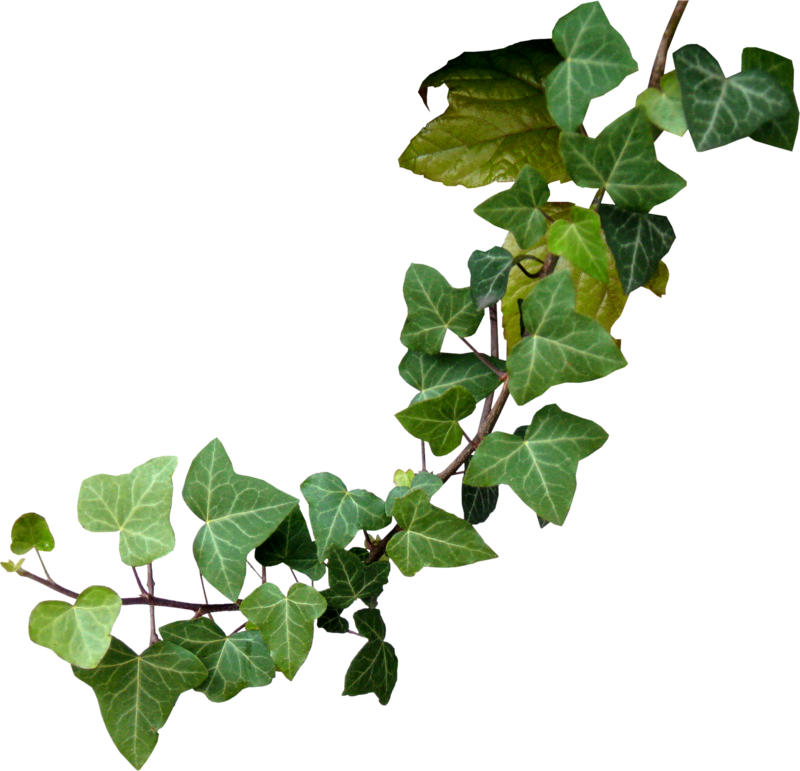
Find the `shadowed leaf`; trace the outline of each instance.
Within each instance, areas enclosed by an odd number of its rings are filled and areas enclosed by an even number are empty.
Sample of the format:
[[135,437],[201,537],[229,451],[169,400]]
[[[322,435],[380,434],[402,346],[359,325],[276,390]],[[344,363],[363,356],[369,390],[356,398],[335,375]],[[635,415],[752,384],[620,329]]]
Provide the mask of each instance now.
[[332,549],[328,562],[329,588],[321,592],[330,608],[343,610],[359,599],[366,603],[381,593],[389,578],[390,566],[388,562],[378,562],[368,565],[364,561],[359,552],[340,549]]
[[316,544],[312,541],[308,527],[299,506],[296,506],[267,540],[256,548],[254,555],[257,562],[266,567],[272,567],[281,564],[285,564],[294,570],[301,572],[313,580],[320,580],[325,573],[325,566],[318,559]]
[[742,70],[759,70],[770,74],[784,90],[792,105],[786,113],[765,123],[749,136],[756,141],[790,151],[793,149],[797,134],[800,115],[796,98],[793,91],[794,73],[792,61],[782,56],[760,48],[744,48],[742,55]]
[[429,443],[433,454],[439,456],[448,454],[460,445],[463,437],[459,421],[471,415],[476,407],[475,399],[467,389],[461,386],[454,386],[439,396],[415,403],[396,414],[396,418],[411,435]]

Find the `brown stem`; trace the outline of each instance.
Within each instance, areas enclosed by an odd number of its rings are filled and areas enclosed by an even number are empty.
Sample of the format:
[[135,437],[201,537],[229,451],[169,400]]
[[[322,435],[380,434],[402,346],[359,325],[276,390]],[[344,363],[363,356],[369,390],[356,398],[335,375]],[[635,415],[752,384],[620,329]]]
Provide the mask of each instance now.
[[655,59],[651,73],[649,83],[650,88],[660,88],[660,81],[664,73],[669,49],[683,14],[688,4],[688,0],[679,0],[676,4],[675,8],[665,30]]
[[36,553],[43,570],[48,580],[53,581],[44,563],[40,552],[38,548],[35,548]]
[[136,569],[136,567],[132,567],[133,573],[138,586],[143,597],[147,597],[148,593],[141,581],[141,580]]
[[384,555],[387,546],[392,537],[403,530],[399,525],[395,525],[395,527],[385,536],[381,540],[374,542],[371,550],[365,561],[365,564],[371,564],[379,560]]
[[[497,303],[489,307],[490,329],[490,348],[491,356],[495,358],[499,358],[499,341],[498,312]],[[485,398],[480,421],[481,425],[485,421],[493,405],[494,393],[492,392]]]
[[[150,644],[152,645],[160,641],[156,630],[155,611],[155,606],[151,603],[149,607],[150,625]],[[147,568],[147,581],[148,597],[152,598],[154,595],[154,581],[152,563],[148,563]]]
[[485,356],[472,346],[466,338],[460,337],[460,338],[470,349],[483,364],[502,380],[506,380],[508,376],[507,373],[499,369]]
[[424,472],[427,471],[426,458],[426,452],[425,441],[421,439],[421,460],[422,466],[421,470]]
[[[204,578],[200,569],[199,571],[200,581],[202,590],[206,605],[209,604]],[[208,613],[210,620],[214,621],[212,614]]]
[[544,278],[550,275],[555,271],[559,258],[560,257],[549,252],[542,268],[536,277],[540,278]]

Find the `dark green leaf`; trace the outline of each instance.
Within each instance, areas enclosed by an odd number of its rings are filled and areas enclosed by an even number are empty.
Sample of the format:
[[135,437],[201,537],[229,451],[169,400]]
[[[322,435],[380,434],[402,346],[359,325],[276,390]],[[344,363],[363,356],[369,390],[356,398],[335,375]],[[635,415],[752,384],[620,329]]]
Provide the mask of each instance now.
[[[501,382],[499,377],[472,353],[462,354],[427,354],[420,351],[409,350],[402,359],[399,368],[400,375],[409,384],[420,392],[412,399],[411,404],[439,396],[454,386],[462,386],[472,394],[476,402],[482,400],[496,389]],[[498,370],[505,370],[505,361],[492,357],[486,357]]]
[[415,403],[395,415],[397,419],[411,435],[430,443],[433,454],[439,456],[448,454],[460,445],[463,437],[459,421],[471,415],[476,407],[475,399],[467,389],[461,386],[454,386],[439,396]]
[[[489,487],[475,487],[465,484],[462,479],[461,496],[464,519],[472,525],[476,525],[485,522],[496,508],[499,497],[499,486]],[[470,458],[464,466],[468,469]]]
[[683,136],[687,129],[686,119],[683,108],[680,86],[676,72],[673,71],[664,75],[660,81],[660,88],[648,88],[637,97],[636,106],[642,108],[653,125],[662,130],[667,131],[678,136]]
[[375,609],[362,609],[354,613],[354,620],[358,633],[371,640],[384,640],[386,633],[386,627],[379,610]]
[[34,513],[28,513],[19,517],[12,526],[11,537],[12,535],[11,551],[17,555],[27,554],[32,548],[41,551],[52,551],[55,544],[53,536],[44,517]]
[[800,117],[797,101],[793,91],[794,73],[792,61],[780,55],[758,48],[744,48],[742,55],[742,70],[759,70],[772,75],[790,99],[791,106],[785,114],[766,122],[749,136],[754,140],[783,149],[792,151],[796,139]]
[[398,661],[393,645],[380,640],[371,640],[356,654],[346,673],[343,695],[354,696],[370,693],[375,693],[382,705],[387,705],[397,681]]
[[604,283],[608,282],[609,251],[604,238],[599,215],[595,211],[574,206],[568,216],[553,223],[547,235],[547,242],[550,252],[565,258],[585,273]]
[[[330,607],[330,604],[321,616],[317,620],[317,626],[327,632],[337,634],[343,634],[349,632],[349,623],[347,619],[342,617],[342,610]],[[324,595],[324,591],[321,593]]]
[[331,550],[328,562],[329,589],[322,591],[329,608],[343,610],[359,599],[365,602],[379,595],[388,581],[391,565],[387,562],[378,562],[367,565],[358,551],[349,551],[336,548]]
[[468,263],[471,277],[470,290],[473,302],[478,309],[482,310],[500,301],[505,293],[507,286],[509,273],[513,263],[511,255],[501,247],[494,247],[487,251],[474,251],[470,257]]
[[296,506],[267,540],[256,548],[254,556],[258,563],[268,568],[282,563],[295,570],[303,573],[313,580],[320,580],[325,573],[325,566],[318,559],[316,544],[311,539],[308,527],[299,506]]

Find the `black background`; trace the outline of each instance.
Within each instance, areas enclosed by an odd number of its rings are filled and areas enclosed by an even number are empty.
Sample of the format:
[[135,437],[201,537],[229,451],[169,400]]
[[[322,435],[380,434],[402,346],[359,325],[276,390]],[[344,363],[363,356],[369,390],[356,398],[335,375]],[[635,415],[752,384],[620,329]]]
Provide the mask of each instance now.
[[[502,232],[477,219],[469,209],[504,185],[478,190],[444,188],[397,168],[396,156],[428,117],[414,92],[420,79],[455,54],[549,34],[554,19],[575,4],[562,2],[509,21],[500,3],[480,18],[429,9],[415,21],[402,9],[388,22],[359,11],[331,11],[290,22],[237,15],[175,19],[138,13],[125,18],[81,19],[19,19],[19,60],[14,69],[13,236],[5,310],[8,443],[6,517],[35,510],[50,518],[59,548],[46,559],[56,579],[77,590],[97,582],[134,594],[130,571],[115,560],[115,536],[83,533],[74,521],[74,499],[79,479],[99,471],[119,473],[158,454],[180,454],[179,486],[188,460],[211,436],[222,436],[240,472],[263,477],[293,494],[307,473],[327,470],[384,496],[393,468],[417,465],[417,445],[391,417],[413,393],[396,375],[403,308],[399,284],[407,262],[426,262],[440,268],[456,286],[466,285],[468,252],[500,243]],[[532,514],[504,489],[500,510],[480,530],[502,559],[453,571],[427,569],[412,582],[395,573],[381,604],[403,666],[391,713],[380,712],[372,696],[339,700],[342,673],[359,640],[318,633],[311,656],[293,684],[279,678],[269,689],[247,691],[228,706],[210,706],[197,693],[184,695],[149,768],[165,768],[204,731],[235,747],[237,733],[262,715],[359,716],[369,724],[432,703],[458,715],[507,695],[511,683],[549,683],[560,669],[585,667],[586,682],[600,675],[596,655],[647,602],[637,578],[656,558],[675,569],[661,551],[692,506],[685,480],[701,472],[710,438],[697,427],[714,424],[719,393],[737,387],[726,351],[754,321],[736,308],[754,280],[743,270],[756,264],[780,267],[778,245],[786,225],[781,183],[795,156],[747,141],[696,157],[688,141],[665,135],[657,145],[662,160],[688,178],[691,186],[657,211],[671,216],[680,237],[669,259],[674,278],[665,300],[638,290],[615,329],[632,366],[601,382],[556,387],[543,398],[600,423],[613,434],[606,448],[580,465],[580,492],[566,528],[535,529]],[[79,735],[98,763],[124,767],[103,734],[90,693],[50,653],[25,642],[25,617],[33,602],[56,596],[31,583],[4,575],[6,691],[30,707],[10,719],[14,731],[34,721],[53,741],[38,749],[41,762],[73,756]],[[631,15],[631,4],[606,0],[606,10],[632,46],[643,70],[593,106],[586,125],[593,136],[641,91],[671,2],[649,4]],[[752,18],[733,34],[721,34],[718,3],[692,5],[675,43],[703,42],[733,73],[741,45],[762,45],[792,56],[776,18]],[[178,552],[155,566],[160,596],[199,599],[188,543],[198,523],[177,498],[173,519],[179,538]],[[146,610],[126,609],[116,632],[139,651],[146,643]],[[500,429],[526,423],[538,402],[520,410],[509,404]],[[588,203],[592,191],[553,187],[553,198]],[[457,512],[456,481],[435,502]],[[159,622],[187,616],[159,610]],[[276,568],[272,578],[287,587],[289,578]],[[444,107],[441,90],[432,96],[435,111]],[[218,616],[229,630],[242,619]],[[444,350],[460,351],[451,336]]]

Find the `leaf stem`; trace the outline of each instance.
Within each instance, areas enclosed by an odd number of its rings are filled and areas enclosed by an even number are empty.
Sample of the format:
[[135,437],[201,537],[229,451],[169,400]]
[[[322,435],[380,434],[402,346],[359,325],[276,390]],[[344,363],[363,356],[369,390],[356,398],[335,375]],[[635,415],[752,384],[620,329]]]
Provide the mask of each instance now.
[[460,337],[461,340],[465,343],[481,362],[491,370],[496,376],[502,380],[506,380],[508,376],[506,372],[504,372],[491,363],[489,359],[472,346],[466,338]]
[[40,563],[47,578],[47,579],[53,581],[44,563],[40,552],[38,548],[34,547],[35,550]]
[[684,12],[688,4],[688,0],[678,0],[671,16],[664,33],[658,50],[655,59],[651,73],[649,83],[650,88],[660,89],[660,80],[664,74],[668,52],[673,39]]
[[133,566],[132,569],[134,575],[142,597],[146,597],[148,595],[147,591],[142,583],[135,566]]
[[[150,625],[150,644],[152,645],[160,641],[156,630],[155,611],[155,606],[151,603],[149,607]],[[147,579],[148,597],[152,598],[154,594],[154,580],[152,563],[148,563],[147,568]]]
[[[206,605],[210,604],[209,603],[204,579],[202,572],[198,567],[199,578],[200,577],[201,586]],[[208,615],[211,620],[214,621],[212,614],[209,611]]]
[[426,472],[427,471],[426,456],[426,450],[425,441],[421,439],[421,462],[422,466],[421,471]]
[[251,564],[249,560],[246,560],[247,564],[250,568],[257,576],[261,577],[259,573],[255,567]]

